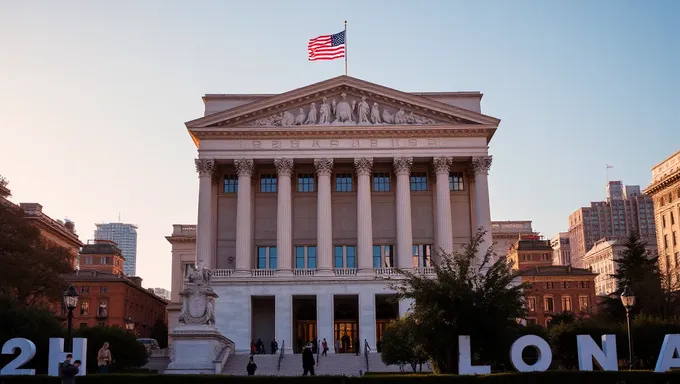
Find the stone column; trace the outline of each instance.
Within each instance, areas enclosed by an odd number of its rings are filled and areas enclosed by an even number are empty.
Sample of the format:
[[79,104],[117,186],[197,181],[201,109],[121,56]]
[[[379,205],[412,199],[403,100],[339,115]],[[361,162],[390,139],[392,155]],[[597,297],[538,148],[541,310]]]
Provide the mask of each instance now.
[[433,166],[436,176],[436,203],[437,209],[436,213],[437,231],[437,242],[435,250],[437,252],[442,251],[448,253],[452,252],[453,248],[452,218],[451,211],[449,179],[450,167],[452,162],[451,158],[435,158],[433,161]]
[[276,168],[278,176],[277,211],[277,241],[278,263],[277,274],[289,275],[292,274],[291,268],[292,262],[292,208],[291,185],[291,176],[293,169],[293,159],[285,158],[273,160]]
[[476,231],[480,228],[486,232],[483,237],[483,241],[478,250],[477,258],[480,263],[488,248],[492,246],[491,222],[489,196],[488,183],[488,173],[492,163],[492,156],[472,157],[472,164],[475,180],[475,213],[477,226]]
[[292,295],[288,294],[275,294],[275,338],[279,344],[279,348],[284,347],[283,343],[285,342],[285,348],[284,353],[293,353],[293,347],[295,346],[292,329],[293,325]]
[[359,274],[365,275],[369,275],[373,274],[373,258],[372,249],[373,245],[372,222],[371,187],[370,176],[373,163],[373,158],[358,158],[354,160],[357,176],[357,246]]
[[318,190],[317,195],[318,199],[317,208],[317,251],[318,263],[317,268],[320,275],[333,275],[333,252],[331,200],[331,176],[333,164],[333,159],[321,158],[323,159],[314,159],[314,163],[318,181]]
[[412,231],[411,209],[410,196],[410,172],[413,161],[411,157],[402,157],[393,159],[393,165],[397,180],[396,199],[397,239],[397,244],[396,248],[397,254],[397,267],[408,270],[413,268]]
[[317,294],[317,330],[319,341],[319,349],[321,346],[321,342],[325,337],[328,344],[329,349],[328,353],[330,354],[334,353],[334,338],[333,334],[334,326],[333,314],[334,308],[333,295],[327,293]]
[[359,336],[362,354],[364,350],[364,341],[367,341],[372,353],[377,352],[376,343],[376,326],[375,295],[372,293],[359,293]]
[[195,159],[195,164],[196,170],[199,175],[199,188],[198,211],[197,223],[196,246],[196,265],[201,264],[208,268],[214,268],[213,261],[211,256],[213,247],[212,240],[212,214],[211,210],[212,204],[212,178],[215,167],[214,159]]
[[234,163],[238,176],[237,209],[236,218],[237,222],[236,229],[236,274],[249,275],[252,264],[253,254],[252,250],[253,232],[251,210],[252,208],[251,179],[254,169],[254,164],[252,159],[237,159]]

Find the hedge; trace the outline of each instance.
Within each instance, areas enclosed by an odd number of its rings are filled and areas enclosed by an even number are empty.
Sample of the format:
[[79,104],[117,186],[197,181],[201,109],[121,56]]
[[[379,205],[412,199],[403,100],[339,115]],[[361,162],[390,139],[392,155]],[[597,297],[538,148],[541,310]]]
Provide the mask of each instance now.
[[[268,383],[297,384],[302,381],[306,384],[404,384],[545,384],[619,384],[623,382],[627,384],[665,384],[673,382],[680,382],[680,372],[655,373],[650,371],[589,372],[567,371],[549,371],[537,373],[518,373],[496,374],[484,376],[430,375],[380,375],[357,377],[331,376],[303,377],[287,377],[206,375],[121,375],[123,374],[91,375],[76,378],[76,383],[89,384],[207,384],[222,384],[226,382],[230,384],[264,384]],[[60,384],[62,378],[42,376],[6,376],[0,378],[0,384]]]

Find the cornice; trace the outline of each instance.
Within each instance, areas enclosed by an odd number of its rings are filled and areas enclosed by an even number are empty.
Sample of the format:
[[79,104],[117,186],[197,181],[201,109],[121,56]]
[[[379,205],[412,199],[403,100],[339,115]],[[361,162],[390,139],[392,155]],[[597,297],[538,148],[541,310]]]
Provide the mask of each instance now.
[[645,189],[644,193],[648,195],[653,196],[658,193],[662,191],[676,182],[680,181],[680,172],[676,172],[675,174],[669,176],[662,180],[652,184]]
[[172,244],[185,243],[193,243],[196,241],[196,237],[179,237],[167,236],[165,237],[168,242]]

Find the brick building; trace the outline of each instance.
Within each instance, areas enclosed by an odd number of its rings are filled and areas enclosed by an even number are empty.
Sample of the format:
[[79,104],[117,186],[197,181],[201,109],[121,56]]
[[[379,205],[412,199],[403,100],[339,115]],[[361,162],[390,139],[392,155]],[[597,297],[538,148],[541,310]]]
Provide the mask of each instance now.
[[575,268],[568,266],[558,266],[552,265],[552,257],[553,249],[549,240],[544,240],[538,236],[522,236],[510,249],[508,257],[515,262],[513,268],[523,270],[522,281],[531,283],[531,287],[525,290],[526,304],[529,311],[527,321],[545,326],[549,323],[553,314],[564,312],[572,312],[579,316],[587,316],[596,309],[595,280],[596,274],[587,269]]

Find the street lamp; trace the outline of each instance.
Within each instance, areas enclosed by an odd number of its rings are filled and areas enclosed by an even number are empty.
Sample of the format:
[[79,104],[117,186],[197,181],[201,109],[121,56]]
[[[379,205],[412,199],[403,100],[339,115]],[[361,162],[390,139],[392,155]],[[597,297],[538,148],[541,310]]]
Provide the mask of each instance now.
[[634,369],[633,368],[633,344],[631,335],[631,331],[630,312],[633,307],[635,303],[635,297],[632,291],[628,285],[626,285],[623,292],[620,297],[623,305],[626,311],[627,323],[628,344],[629,348],[630,370]]
[[79,294],[74,286],[70,286],[68,290],[64,294],[63,298],[64,304],[68,311],[67,324],[67,341],[66,352],[73,352],[72,349],[73,345],[72,338],[72,330],[73,310],[77,307]]
[[132,332],[134,329],[134,321],[129,317],[125,319],[125,329],[130,332]]

